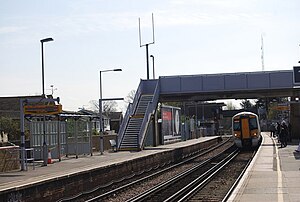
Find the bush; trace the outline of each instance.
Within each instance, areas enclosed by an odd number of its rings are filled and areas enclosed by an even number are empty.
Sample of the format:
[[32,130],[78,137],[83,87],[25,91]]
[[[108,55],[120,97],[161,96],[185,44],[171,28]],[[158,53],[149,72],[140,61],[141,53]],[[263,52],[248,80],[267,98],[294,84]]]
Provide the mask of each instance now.
[[92,134],[93,136],[97,135],[95,136],[99,135],[99,132],[95,129],[93,129]]
[[20,138],[20,123],[17,121],[12,120],[11,118],[1,117],[0,118],[0,132],[8,133],[8,137],[9,141],[19,140]]

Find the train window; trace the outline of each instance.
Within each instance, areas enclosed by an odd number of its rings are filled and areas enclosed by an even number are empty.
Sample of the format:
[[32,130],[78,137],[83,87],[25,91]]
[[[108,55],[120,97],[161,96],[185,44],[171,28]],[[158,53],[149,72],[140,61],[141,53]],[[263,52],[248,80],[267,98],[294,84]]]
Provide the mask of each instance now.
[[258,127],[257,123],[257,119],[255,118],[250,118],[249,120],[249,124],[250,130],[257,129]]
[[239,120],[235,120],[233,124],[233,127],[234,131],[240,131],[241,130],[240,125],[240,124]]

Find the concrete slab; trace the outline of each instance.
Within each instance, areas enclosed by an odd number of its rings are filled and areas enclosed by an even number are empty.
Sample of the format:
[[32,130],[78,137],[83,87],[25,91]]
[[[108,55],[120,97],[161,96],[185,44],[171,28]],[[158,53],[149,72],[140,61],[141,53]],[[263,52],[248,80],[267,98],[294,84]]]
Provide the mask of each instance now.
[[271,194],[284,193],[288,193],[288,189],[286,188],[277,189],[279,188],[277,187],[266,187],[265,185],[262,187],[260,187],[257,183],[256,186],[252,188],[250,187],[246,188],[243,193],[244,194],[255,194],[253,195],[260,194]]
[[299,170],[300,166],[300,154],[293,151],[298,147],[294,145],[288,145],[287,147],[281,148],[279,146],[276,139],[270,138],[269,133],[263,133],[263,142],[256,155],[249,167],[245,175],[228,201],[240,201],[244,202],[261,201],[281,201],[300,202],[300,174]]
[[290,201],[299,202],[300,200],[300,194],[289,194],[289,198],[288,201]]
[[278,175],[276,171],[255,171],[254,168],[251,172],[251,178],[261,179],[268,178],[273,178],[277,179],[277,175]]
[[271,177],[259,178],[255,178],[251,177],[248,181],[248,186],[252,187],[256,186],[260,184],[264,184],[266,183],[270,185],[270,186],[274,186],[273,185],[277,187],[277,183],[278,179],[277,178],[277,174],[275,177]]
[[[240,197],[238,201],[247,202],[254,202],[252,201],[261,202],[272,202],[279,201],[277,195],[272,193],[273,194],[269,194],[266,193],[262,194],[244,194]],[[283,201],[290,201],[289,196],[288,194],[283,194]]]

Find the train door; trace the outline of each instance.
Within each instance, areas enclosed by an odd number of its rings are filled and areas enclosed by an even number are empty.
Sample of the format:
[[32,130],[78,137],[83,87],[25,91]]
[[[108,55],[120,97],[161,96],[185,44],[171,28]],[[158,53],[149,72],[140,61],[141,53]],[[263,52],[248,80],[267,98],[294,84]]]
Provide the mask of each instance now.
[[251,134],[249,122],[249,117],[241,117],[241,128],[242,144],[244,146],[250,146],[251,144]]
[[250,134],[249,123],[249,119],[247,117],[243,117],[242,119],[241,117],[241,122],[242,128],[241,126],[242,130],[242,135],[243,139],[247,139],[250,138]]

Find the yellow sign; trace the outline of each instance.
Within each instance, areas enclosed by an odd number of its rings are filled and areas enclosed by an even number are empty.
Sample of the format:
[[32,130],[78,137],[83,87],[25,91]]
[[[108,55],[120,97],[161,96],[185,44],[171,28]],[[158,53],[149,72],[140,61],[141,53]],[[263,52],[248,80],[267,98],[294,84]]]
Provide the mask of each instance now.
[[35,115],[53,115],[58,114],[62,112],[62,105],[58,104],[60,105],[30,105],[24,106],[24,114]]
[[286,111],[290,110],[289,106],[278,106],[277,105],[276,110],[282,111]]

